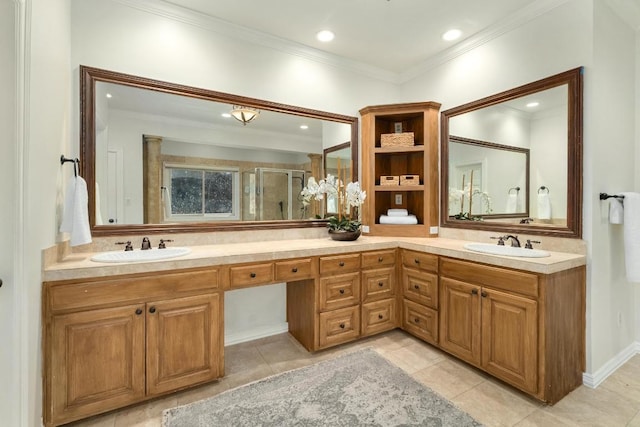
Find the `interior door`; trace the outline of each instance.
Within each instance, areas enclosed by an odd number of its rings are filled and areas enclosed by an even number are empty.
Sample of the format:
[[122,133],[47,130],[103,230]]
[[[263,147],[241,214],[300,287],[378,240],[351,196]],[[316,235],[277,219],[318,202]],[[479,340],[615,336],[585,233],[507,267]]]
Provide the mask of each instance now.
[[0,247],[0,279],[2,283],[0,290],[0,351],[0,404],[1,424],[9,426],[19,425],[20,404],[16,397],[19,392],[20,367],[19,355],[20,341],[18,335],[19,328],[18,315],[18,288],[14,281],[14,257],[17,225],[16,208],[18,202],[16,173],[17,127],[16,108],[18,96],[16,53],[17,39],[16,13],[23,2],[3,1],[0,4],[0,57],[3,64],[0,68],[0,106],[0,128],[2,132],[0,147],[0,198],[3,202],[3,207],[0,211],[0,238],[3,243]]

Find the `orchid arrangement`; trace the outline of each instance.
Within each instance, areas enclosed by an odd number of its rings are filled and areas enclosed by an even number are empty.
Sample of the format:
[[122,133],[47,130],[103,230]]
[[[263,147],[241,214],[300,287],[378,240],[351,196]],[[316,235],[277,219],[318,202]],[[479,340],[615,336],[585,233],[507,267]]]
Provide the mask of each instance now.
[[366,197],[366,192],[362,190],[358,182],[350,182],[346,184],[337,177],[328,174],[326,178],[318,181],[313,177],[309,178],[307,186],[303,188],[300,194],[304,206],[308,206],[312,200],[320,201],[326,197],[334,197],[337,202],[337,216],[333,216],[329,218],[328,228],[332,230],[347,231],[357,231],[361,224],[359,217],[359,209],[362,205]]

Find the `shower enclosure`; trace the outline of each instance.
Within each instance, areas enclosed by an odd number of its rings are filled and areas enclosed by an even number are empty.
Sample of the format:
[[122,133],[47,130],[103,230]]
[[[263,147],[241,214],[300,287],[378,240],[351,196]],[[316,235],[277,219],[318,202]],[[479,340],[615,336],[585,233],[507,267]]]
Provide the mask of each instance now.
[[307,172],[300,170],[295,170],[259,167],[247,170],[242,173],[242,220],[272,220],[303,219],[308,216],[299,194],[305,185]]

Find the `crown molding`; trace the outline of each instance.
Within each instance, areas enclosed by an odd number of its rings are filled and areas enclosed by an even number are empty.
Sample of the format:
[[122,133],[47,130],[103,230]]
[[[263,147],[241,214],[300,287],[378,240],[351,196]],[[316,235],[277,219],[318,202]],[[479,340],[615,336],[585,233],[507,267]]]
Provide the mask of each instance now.
[[513,30],[569,1],[570,0],[539,0],[475,34],[446,50],[407,70],[400,75],[399,79],[399,83],[405,83],[421,75],[434,68],[454,59],[479,47]]
[[[305,59],[348,70],[375,79],[390,83],[399,84],[405,83],[434,68],[474,49],[544,14],[569,1],[570,0],[539,0],[501,20],[448,49],[401,73],[397,73],[310,47],[242,26],[161,0],[110,0],[141,11],[214,32],[220,36],[235,40],[239,40],[266,47]],[[613,2],[623,2],[628,0],[607,0]]]

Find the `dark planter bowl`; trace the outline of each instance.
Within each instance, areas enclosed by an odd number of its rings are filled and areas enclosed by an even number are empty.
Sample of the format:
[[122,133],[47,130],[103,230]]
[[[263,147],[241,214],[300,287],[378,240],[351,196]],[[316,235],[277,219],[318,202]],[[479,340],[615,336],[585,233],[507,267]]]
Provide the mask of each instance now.
[[334,230],[330,229],[328,232],[332,240],[341,241],[354,241],[358,239],[361,234],[361,230],[359,229],[356,231],[350,231]]

